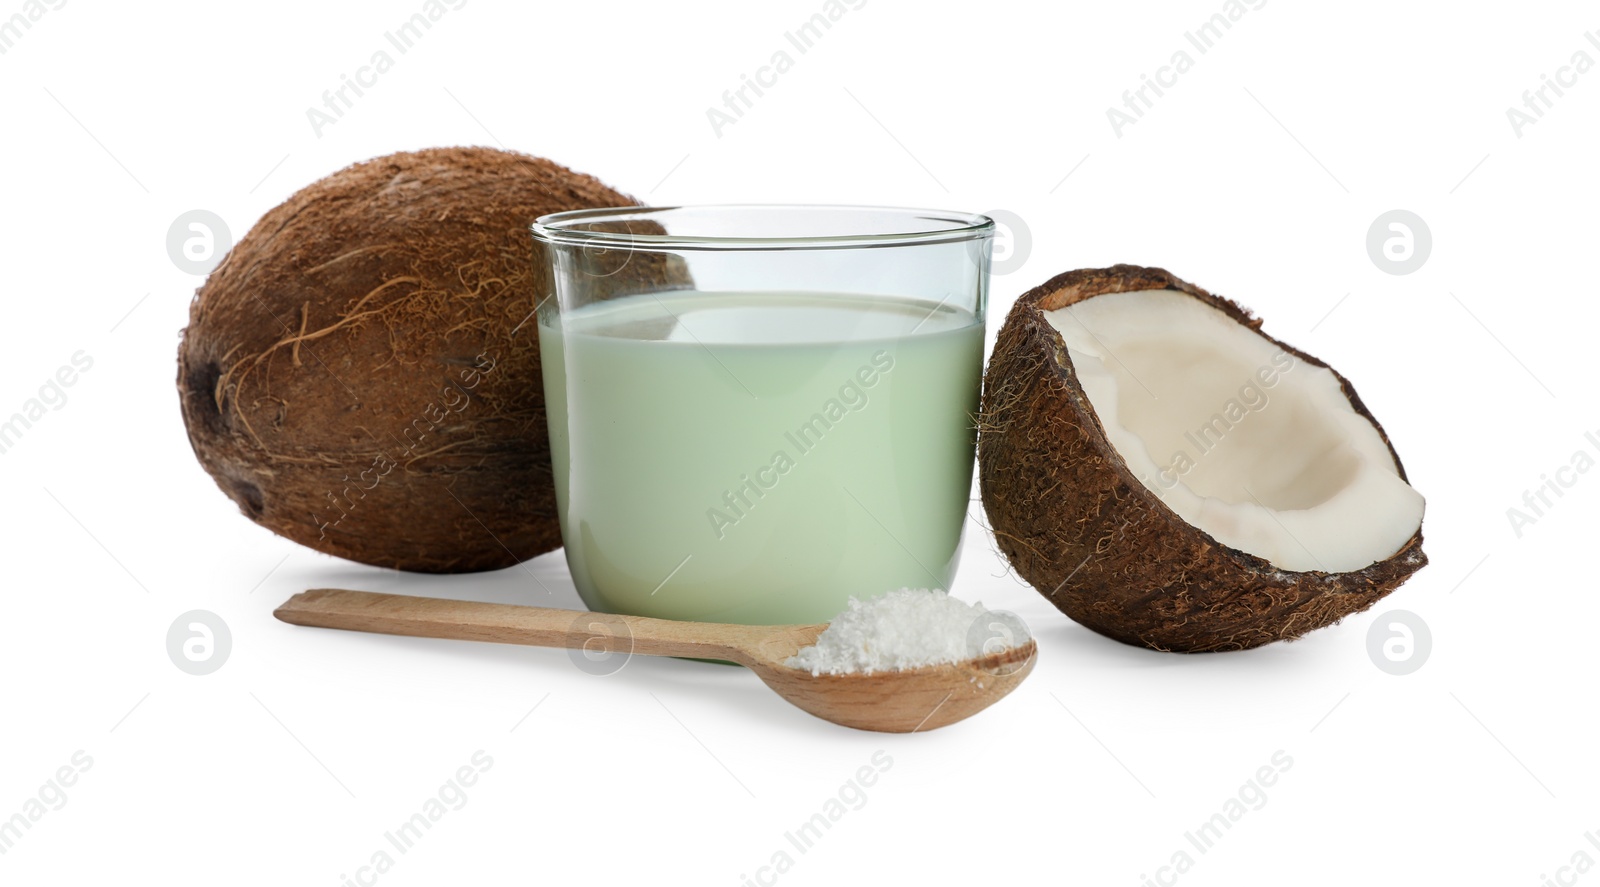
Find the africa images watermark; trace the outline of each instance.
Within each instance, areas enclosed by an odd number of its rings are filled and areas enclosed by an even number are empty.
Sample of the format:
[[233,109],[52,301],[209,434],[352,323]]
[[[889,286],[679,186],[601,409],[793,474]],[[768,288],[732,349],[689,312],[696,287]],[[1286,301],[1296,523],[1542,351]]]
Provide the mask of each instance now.
[[[1536,87],[1522,91],[1522,108],[1513,105],[1507,108],[1506,116],[1517,138],[1522,138],[1526,127],[1534,125],[1544,118],[1546,112],[1554,108],[1555,101],[1565,97],[1567,90],[1576,86],[1581,76],[1586,74],[1595,67],[1595,60],[1586,49],[1581,47],[1571,54],[1568,63],[1557,68],[1554,77],[1541,73],[1541,83]],[[1600,33],[1586,31],[1583,36],[1594,49],[1600,52]]]
[[795,449],[793,456],[787,447],[779,447],[766,464],[755,469],[753,479],[749,473],[739,475],[741,482],[724,492],[720,507],[713,505],[705,511],[712,531],[718,540],[725,538],[728,528],[735,526],[798,464],[797,459],[817,448],[825,435],[852,413],[865,409],[869,402],[868,391],[895,367],[894,357],[886,351],[880,350],[871,356],[870,364],[864,364],[838,388],[836,396],[828,398],[819,409],[794,429],[785,431],[782,438]]
[[[1596,867],[1596,860],[1585,847],[1581,847],[1570,854],[1567,864],[1557,867],[1553,876],[1540,873],[1540,887],[1573,887],[1577,882],[1579,877],[1586,874]],[[1595,851],[1600,852],[1600,830],[1585,831],[1582,837]]]
[[81,749],[71,755],[68,763],[61,766],[40,786],[35,795],[24,800],[19,811],[0,821],[0,856],[5,855],[50,812],[58,811],[65,807],[69,799],[66,789],[74,787],[82,774],[93,768],[94,759]]
[[708,106],[706,116],[714,134],[721,139],[725,127],[736,124],[764,93],[778,84],[780,78],[795,66],[795,59],[787,49],[792,48],[802,56],[811,50],[824,35],[850,11],[860,11],[868,0],[826,0],[819,11],[793,29],[783,32],[785,44],[772,52],[767,63],[757,68],[753,76],[742,73],[739,86],[722,92],[722,107]]
[[1210,852],[1225,835],[1250,812],[1262,810],[1269,801],[1267,789],[1275,785],[1282,775],[1293,767],[1294,759],[1281,749],[1271,755],[1269,763],[1259,767],[1250,779],[1240,786],[1235,795],[1227,798],[1211,816],[1183,835],[1184,843],[1170,854],[1168,863],[1157,868],[1154,876],[1140,874],[1140,887],[1171,887],[1195,865],[1196,857],[1189,852],[1191,848],[1202,856]]
[[62,365],[51,375],[47,377],[34,396],[24,401],[20,408],[8,417],[0,416],[0,455],[4,455],[16,447],[25,434],[52,412],[61,410],[68,402],[66,389],[76,384],[82,374],[90,370],[94,363],[93,358],[84,351],[80,350],[71,355],[68,363]]
[[[308,106],[306,116],[317,138],[321,138],[326,127],[336,124],[366,91],[376,86],[380,78],[394,67],[395,59],[386,48],[380,47],[371,54],[368,63],[357,68],[354,75],[341,74],[341,84],[322,93],[322,107]],[[461,9],[467,0],[426,0],[419,11],[383,35],[384,41],[400,55],[408,53],[448,11]]]
[[[1154,77],[1141,73],[1141,84],[1122,93],[1122,108],[1109,105],[1105,114],[1115,134],[1120,140],[1126,127],[1137,123],[1169,89],[1178,85],[1180,77],[1194,68],[1195,59],[1186,48],[1180,47],[1172,53],[1167,64],[1157,69]],[[1193,29],[1183,34],[1185,42],[1202,56],[1210,52],[1249,11],[1259,11],[1268,0],[1226,0],[1219,11]]]
[[358,867],[353,876],[340,874],[340,887],[371,887],[395,865],[397,855],[403,856],[411,851],[448,813],[461,810],[469,801],[467,789],[475,786],[481,776],[493,767],[494,759],[482,749],[473,752],[468,763],[458,767],[447,781],[439,786],[435,794],[424,799],[417,811],[383,834],[383,843],[369,855],[367,864]]
[[9,52],[24,35],[50,11],[58,11],[66,5],[67,0],[29,0],[23,3],[20,11],[0,21],[0,57]]
[[1158,469],[1155,478],[1139,477],[1142,483],[1162,496],[1179,485],[1184,477],[1197,466],[1199,462],[1221,445],[1226,436],[1248,420],[1250,415],[1265,410],[1270,402],[1269,390],[1276,386],[1283,376],[1292,371],[1297,362],[1293,355],[1280,349],[1270,360],[1252,373],[1237,390],[1237,395],[1227,400],[1220,409],[1195,429],[1185,432],[1184,441],[1193,448],[1193,454],[1187,447],[1174,452],[1166,464]]
[[789,852],[791,848],[800,856],[810,852],[827,833],[850,812],[863,809],[869,801],[867,789],[875,785],[881,776],[892,768],[894,760],[886,750],[880,748],[871,755],[870,764],[859,767],[851,778],[841,785],[833,796],[828,797],[817,812],[783,835],[784,844],[770,854],[767,864],[758,867],[753,875],[740,874],[740,887],[770,887],[795,866],[796,856]]
[[[340,516],[330,521],[314,513],[312,518],[319,530],[319,540],[326,538],[327,530],[336,527],[356,509],[359,499],[363,499],[403,460],[428,454],[416,452],[417,448],[428,435],[441,427],[450,416],[463,412],[472,401],[471,390],[495,369],[497,363],[493,356],[481,352],[475,357],[472,365],[461,369],[458,374],[459,380],[448,377],[437,400],[429,403],[418,417],[402,429],[396,441],[402,445],[392,458],[379,449],[368,467],[360,471],[354,482],[347,474],[342,478],[345,485],[337,496],[331,489],[324,494]],[[352,486],[359,492],[352,497]]]
[[1544,518],[1579,480],[1597,465],[1596,454],[1600,454],[1600,429],[1585,432],[1585,441],[1594,454],[1584,449],[1574,450],[1567,463],[1550,473],[1541,473],[1539,485],[1524,491],[1521,508],[1514,506],[1506,508],[1506,517],[1517,539],[1522,538],[1526,528],[1534,525]]

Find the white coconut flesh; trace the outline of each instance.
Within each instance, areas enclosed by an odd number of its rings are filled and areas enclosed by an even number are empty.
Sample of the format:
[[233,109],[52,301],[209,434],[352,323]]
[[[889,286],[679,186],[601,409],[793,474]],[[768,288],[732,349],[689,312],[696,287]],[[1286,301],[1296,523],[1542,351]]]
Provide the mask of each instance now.
[[1185,521],[1228,546],[1263,558],[1281,570],[1343,572],[1360,569],[1394,554],[1420,528],[1425,500],[1399,476],[1392,454],[1373,425],[1352,408],[1332,371],[1301,361],[1222,312],[1190,296],[1170,289],[1105,294],[1044,314],[1062,335],[1077,376],[1111,443],[1135,476]]

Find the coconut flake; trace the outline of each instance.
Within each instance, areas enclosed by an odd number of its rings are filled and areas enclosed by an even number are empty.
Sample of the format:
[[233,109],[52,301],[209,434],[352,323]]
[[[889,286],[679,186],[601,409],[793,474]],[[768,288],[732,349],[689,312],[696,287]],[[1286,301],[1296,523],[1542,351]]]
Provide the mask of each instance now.
[[1027,628],[1013,613],[986,610],[980,603],[967,604],[940,590],[902,588],[864,601],[851,596],[847,609],[834,618],[812,646],[804,647],[786,661],[786,666],[810,671],[814,675],[892,671],[968,660],[1020,646],[1031,638]]

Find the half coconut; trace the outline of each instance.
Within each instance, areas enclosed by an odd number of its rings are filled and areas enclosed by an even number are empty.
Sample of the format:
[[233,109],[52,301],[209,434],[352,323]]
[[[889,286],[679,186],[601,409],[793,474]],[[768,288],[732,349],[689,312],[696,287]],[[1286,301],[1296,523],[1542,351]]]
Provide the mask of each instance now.
[[1386,434],[1345,378],[1321,361],[1260,332],[1261,321],[1239,306],[1156,268],[1122,265],[1068,272],[1021,296],[1003,326],[986,372],[978,453],[982,498],[999,546],[1018,573],[1075,621],[1116,640],[1161,650],[1192,652],[1244,649],[1299,636],[1366,609],[1427,563],[1422,546],[1423,497],[1412,487]]

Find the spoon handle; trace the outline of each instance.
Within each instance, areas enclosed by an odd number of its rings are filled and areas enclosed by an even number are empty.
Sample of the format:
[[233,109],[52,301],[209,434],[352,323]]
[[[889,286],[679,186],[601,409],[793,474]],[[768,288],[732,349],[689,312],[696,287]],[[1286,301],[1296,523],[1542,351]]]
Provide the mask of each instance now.
[[551,647],[581,648],[647,655],[724,659],[749,664],[752,650],[767,628],[725,624],[687,622],[591,612],[324,588],[297,593],[273,612],[278,619],[291,624],[397,635],[481,641]]

